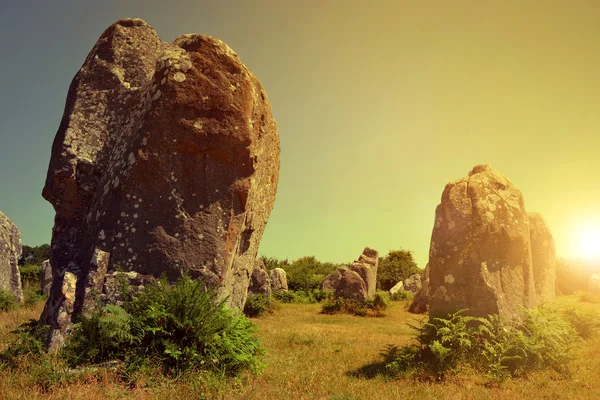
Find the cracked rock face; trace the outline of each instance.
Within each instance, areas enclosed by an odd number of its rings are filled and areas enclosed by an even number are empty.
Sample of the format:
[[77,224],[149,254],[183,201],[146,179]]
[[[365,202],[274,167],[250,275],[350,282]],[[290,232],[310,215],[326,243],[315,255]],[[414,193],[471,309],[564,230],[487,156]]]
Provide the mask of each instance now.
[[531,255],[529,223],[522,194],[508,179],[488,165],[478,165],[465,177],[447,184],[442,195],[441,204],[437,206],[431,241],[428,270],[429,276],[430,315],[437,316],[467,308],[470,315],[481,316],[496,314],[507,316],[519,315],[521,306],[532,307],[536,304]]
[[248,294],[260,294],[269,297],[271,296],[271,283],[268,271],[264,263],[261,259],[257,258],[254,263],[254,267],[252,273],[250,283],[248,290]]
[[4,214],[0,211],[0,289],[13,294],[18,303],[22,303],[23,297],[20,273],[18,265],[18,261],[22,253],[22,247],[20,234],[15,224]]
[[376,286],[378,263],[378,251],[368,247],[366,247],[358,260],[354,262],[349,266],[341,266],[325,277],[321,284],[321,290],[330,291],[334,291],[335,296],[361,301],[371,297],[376,294]]
[[542,215],[538,213],[529,213],[530,236],[531,240],[532,266],[535,285],[536,298],[539,303],[555,301],[556,297],[557,278],[556,277],[556,257],[555,244],[550,229]]
[[[118,20],[102,34],[70,86],[63,118],[52,147],[52,154],[43,195],[54,206],[56,213],[52,239],[51,261],[54,281],[40,322],[51,325],[54,337],[64,335],[75,314],[85,311],[90,299],[105,293],[104,278],[119,269],[135,272],[141,276],[160,277],[163,273],[173,280],[185,273],[216,287],[233,307],[243,307],[260,240],[274,203],[279,173],[279,139],[270,104],[260,83],[225,43],[206,35],[181,35],[171,45],[160,40],[153,28],[140,19]],[[75,279],[75,293],[68,293]],[[63,285],[66,276],[70,284]]]

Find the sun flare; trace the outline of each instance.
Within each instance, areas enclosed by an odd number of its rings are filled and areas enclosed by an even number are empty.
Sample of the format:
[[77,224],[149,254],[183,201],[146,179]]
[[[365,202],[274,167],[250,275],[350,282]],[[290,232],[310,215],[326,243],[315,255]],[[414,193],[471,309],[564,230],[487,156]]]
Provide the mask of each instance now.
[[582,230],[581,229],[578,239],[578,250],[579,256],[587,260],[600,260],[600,226],[589,226]]

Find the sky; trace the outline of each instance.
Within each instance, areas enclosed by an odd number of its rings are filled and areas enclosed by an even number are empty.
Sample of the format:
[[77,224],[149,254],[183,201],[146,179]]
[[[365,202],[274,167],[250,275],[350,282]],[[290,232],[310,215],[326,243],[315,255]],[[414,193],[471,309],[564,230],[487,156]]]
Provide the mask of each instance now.
[[347,262],[357,258],[367,245],[384,254],[393,249],[412,250],[420,267],[426,266],[435,209],[446,183],[466,175],[475,164],[488,163],[505,175],[523,192],[527,211],[541,212],[553,232],[559,257],[576,258],[582,240],[593,247],[600,228],[600,2],[594,0],[494,1],[315,0],[253,1],[56,0],[52,1],[0,0],[0,209],[20,228],[23,244],[36,245],[50,242],[54,210],[41,196],[50,157],[51,145],[63,112],[68,86],[103,30],[119,18],[140,17],[152,26],[167,43],[183,33],[206,33],[225,41],[260,80],[268,95],[280,130],[281,166],[277,199],[260,246],[260,253],[290,260],[311,254],[324,261]]

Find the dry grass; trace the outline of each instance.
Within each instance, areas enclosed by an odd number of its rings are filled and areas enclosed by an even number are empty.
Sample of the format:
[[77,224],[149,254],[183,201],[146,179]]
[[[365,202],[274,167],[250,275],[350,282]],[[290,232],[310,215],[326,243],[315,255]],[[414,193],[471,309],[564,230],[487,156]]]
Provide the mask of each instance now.
[[[509,381],[498,387],[489,387],[485,378],[467,373],[442,383],[437,383],[387,379],[373,373],[382,368],[378,354],[386,344],[405,344],[411,332],[406,323],[414,322],[414,316],[406,312],[403,303],[395,303],[384,318],[364,318],[345,315],[319,315],[320,305],[283,304],[276,314],[256,319],[260,336],[267,349],[265,360],[268,365],[263,376],[248,376],[229,380],[205,374],[190,374],[173,381],[142,375],[135,385],[125,386],[113,372],[82,375],[45,393],[39,385],[32,384],[32,377],[23,373],[0,372],[0,397],[7,399],[189,399],[345,399],[503,399],[595,399],[600,397],[600,338],[591,339],[580,348],[581,355],[573,367],[573,375],[567,379],[550,372],[532,374],[526,379]],[[33,308],[0,315],[0,334],[4,348],[8,331],[19,325],[21,321],[37,317],[42,309],[40,305]],[[561,298],[563,304],[576,302],[578,306],[600,310],[600,304],[579,302],[577,297]]]

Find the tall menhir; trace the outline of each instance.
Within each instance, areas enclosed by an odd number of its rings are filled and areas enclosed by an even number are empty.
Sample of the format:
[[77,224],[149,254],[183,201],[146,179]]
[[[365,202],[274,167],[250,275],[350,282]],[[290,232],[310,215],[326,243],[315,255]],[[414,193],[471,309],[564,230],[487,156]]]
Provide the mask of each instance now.
[[232,306],[241,307],[244,303],[259,243],[275,200],[279,171],[279,138],[270,105],[262,85],[225,43],[206,35],[182,35],[170,44],[161,41],[152,28],[140,19],[118,20],[104,32],[71,83],[62,120],[52,147],[52,154],[43,196],[54,205],[56,213],[52,239],[51,261],[54,277],[50,296],[40,321],[51,326],[50,346],[60,346],[76,314],[92,309],[99,298],[109,302],[116,271],[124,270],[133,285],[142,285],[152,277],[166,276],[172,280],[186,273],[216,287]]

